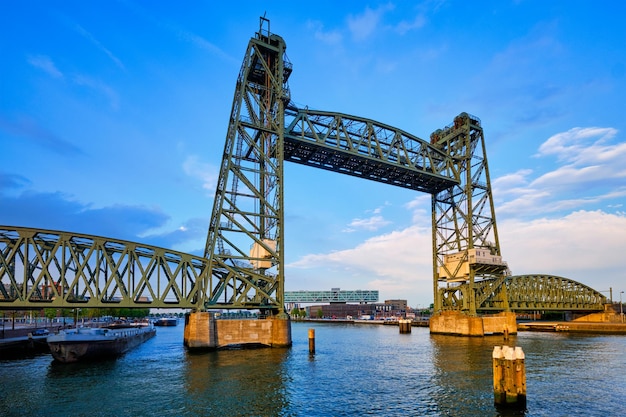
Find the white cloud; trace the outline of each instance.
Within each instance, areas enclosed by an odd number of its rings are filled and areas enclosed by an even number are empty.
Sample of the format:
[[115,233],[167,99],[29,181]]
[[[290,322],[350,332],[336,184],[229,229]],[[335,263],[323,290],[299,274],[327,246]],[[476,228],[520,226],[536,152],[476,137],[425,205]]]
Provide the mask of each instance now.
[[[542,218],[529,221],[515,220],[505,220],[499,224],[503,257],[507,260],[514,274],[546,273],[575,279],[597,289],[596,283],[620,282],[624,279],[615,271],[622,271],[624,253],[626,253],[626,233],[619,233],[626,230],[626,216],[622,214],[610,214],[599,210],[593,211],[578,210],[563,217],[552,219]],[[603,275],[602,271],[611,269],[615,275]]]
[[111,59],[120,69],[125,70],[125,66],[124,65],[119,58],[118,58],[108,49],[100,42],[90,33],[81,26],[76,23],[75,28],[78,33],[91,42],[101,51]]
[[33,66],[42,70],[52,77],[55,78],[63,78],[62,71],[58,70],[51,58],[47,56],[43,55],[35,55],[33,56],[28,56],[28,62]]
[[353,232],[359,230],[375,231],[391,223],[390,221],[384,219],[384,216],[376,215],[365,219],[356,218],[351,221],[347,228],[342,231],[347,232]]
[[[536,156],[556,155],[558,160],[563,161],[578,162],[580,163],[586,160],[596,160],[610,158],[614,157],[615,146],[604,146],[603,144],[616,136],[617,130],[613,128],[607,128],[591,127],[587,128],[575,127],[566,132],[562,132],[554,135],[542,143]],[[618,148],[622,152],[626,152],[626,144],[622,144]]]
[[412,223],[418,225],[425,227],[430,227],[432,223],[430,210],[431,200],[431,196],[428,194],[418,194],[414,199],[406,203],[404,207],[412,212]]
[[314,37],[319,40],[325,43],[333,45],[341,43],[343,37],[339,30],[325,30],[323,23],[319,21],[308,21],[306,25],[308,29],[314,31]]
[[612,128],[582,128],[578,127],[554,135],[541,144],[536,157],[554,156],[561,165],[532,179],[534,171],[525,169],[499,177],[493,181],[495,201],[505,198],[505,202],[500,204],[497,210],[499,214],[528,216],[543,213],[567,212],[583,208],[591,209],[599,204],[615,205],[612,200],[623,197],[626,192],[626,169],[623,164],[626,154],[626,142],[614,144],[608,143],[617,136],[617,130]]
[[[580,210],[556,219],[542,218],[528,221],[516,219],[501,221],[498,226],[503,257],[515,275],[538,274],[561,276],[578,281],[597,290],[602,290],[624,280],[621,276],[623,255],[626,251],[626,233],[617,232],[626,229],[626,217],[625,213],[611,214],[599,210],[589,211]],[[429,303],[432,298],[432,245],[430,227],[414,225],[403,230],[396,231],[369,239],[351,249],[308,255],[287,265],[291,285],[296,285],[299,276],[314,274],[325,278],[312,283],[309,278],[300,289],[324,289],[333,282],[341,282],[341,287],[374,289],[381,290],[381,298],[407,298],[410,304]],[[323,282],[321,287],[314,286]]]
[[[432,298],[432,256],[430,227],[415,226],[368,239],[354,248],[322,254],[314,254],[308,255],[286,266],[289,271],[290,280],[302,274],[307,274],[304,270],[321,269],[326,271],[318,274],[327,277],[335,277],[345,288],[358,288],[377,289],[381,291],[381,297],[407,298],[413,300],[421,299],[423,303]],[[312,284],[308,283],[306,289],[310,289]]]
[[216,187],[218,176],[217,169],[210,164],[201,162],[197,156],[193,155],[187,157],[183,164],[183,171],[188,175],[202,181],[202,188],[208,191],[214,191]]
[[115,110],[119,109],[119,98],[117,92],[107,84],[100,80],[96,79],[83,75],[75,75],[73,78],[73,82],[80,86],[88,87],[97,92],[105,96],[108,100],[111,107]]
[[403,35],[410,31],[422,28],[426,23],[426,18],[420,14],[415,17],[412,21],[402,21],[396,25],[395,30],[401,35]]
[[354,40],[361,41],[368,39],[377,29],[380,29],[380,21],[384,13],[395,8],[390,4],[383,5],[374,10],[367,7],[362,14],[355,16],[350,15],[347,20],[348,28],[350,31]]
[[492,181],[492,187],[500,192],[505,193],[511,189],[516,189],[521,186],[524,186],[528,184],[528,177],[534,172],[529,169],[522,169],[513,173],[507,174],[499,177]]
[[615,144],[607,143],[616,136],[618,130],[611,128],[581,128],[577,127],[552,136],[540,146],[537,156],[555,155],[558,161],[568,163],[552,171],[547,173],[534,180],[531,186],[562,186],[576,184],[579,188],[592,182],[626,178],[626,171],[623,162],[626,157],[626,142]]
[[381,207],[377,207],[371,210],[368,210],[365,212],[373,214],[368,218],[357,218],[353,219],[343,231],[349,233],[361,230],[371,231],[375,231],[380,229],[392,223],[391,221],[385,219],[382,215],[383,210],[385,206],[388,206],[392,203],[386,202]]

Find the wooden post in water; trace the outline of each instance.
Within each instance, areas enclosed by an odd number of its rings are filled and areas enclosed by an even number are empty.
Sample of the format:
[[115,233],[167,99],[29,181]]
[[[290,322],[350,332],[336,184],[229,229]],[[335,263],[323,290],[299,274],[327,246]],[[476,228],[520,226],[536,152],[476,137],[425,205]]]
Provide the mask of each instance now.
[[495,346],[492,354],[493,362],[493,372],[494,404],[499,405],[521,407],[526,406],[526,387],[525,356],[521,347]]
[[315,354],[315,329],[309,329],[308,331],[309,351],[310,354]]
[[411,333],[411,320],[407,320],[403,319],[404,320],[398,320],[399,328],[399,332],[402,334]]

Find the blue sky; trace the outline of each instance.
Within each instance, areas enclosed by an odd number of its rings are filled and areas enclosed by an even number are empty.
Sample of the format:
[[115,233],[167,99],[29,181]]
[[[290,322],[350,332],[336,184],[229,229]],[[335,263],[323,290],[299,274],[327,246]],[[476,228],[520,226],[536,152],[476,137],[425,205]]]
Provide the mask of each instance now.
[[[464,111],[480,117],[484,129],[502,253],[514,274],[541,273],[568,277],[605,292],[612,286],[615,300],[626,288],[623,261],[626,250],[626,120],[623,101],[626,96],[626,6],[620,2],[557,1],[291,2],[170,2],[124,0],[116,1],[4,1],[0,8],[0,224],[65,230],[131,240],[194,253],[203,251],[237,75],[249,40],[258,29],[261,14],[270,19],[270,30],[284,37],[294,70],[289,82],[293,100],[300,106],[361,116],[403,129],[423,139]],[[413,307],[432,303],[430,196],[289,163],[285,168],[286,290],[378,289],[382,299],[406,298]]]

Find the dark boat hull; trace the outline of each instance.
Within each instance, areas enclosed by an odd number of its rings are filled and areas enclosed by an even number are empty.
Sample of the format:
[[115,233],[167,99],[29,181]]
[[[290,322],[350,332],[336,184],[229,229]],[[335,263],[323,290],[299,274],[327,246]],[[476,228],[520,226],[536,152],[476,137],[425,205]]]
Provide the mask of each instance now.
[[175,318],[163,318],[156,320],[154,323],[155,326],[177,326],[178,322],[179,321]]
[[156,334],[155,328],[138,328],[136,329],[111,330],[106,333],[106,337],[95,336],[90,338],[88,334],[78,335],[69,334],[66,338],[55,338],[52,336],[48,338],[48,344],[51,353],[54,359],[60,362],[65,363],[113,358],[117,357],[145,342]]

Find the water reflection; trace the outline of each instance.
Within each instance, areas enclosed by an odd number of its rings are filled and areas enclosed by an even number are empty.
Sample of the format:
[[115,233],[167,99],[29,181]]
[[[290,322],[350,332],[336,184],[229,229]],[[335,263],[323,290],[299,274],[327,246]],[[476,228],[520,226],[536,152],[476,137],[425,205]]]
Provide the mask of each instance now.
[[463,416],[467,415],[494,416],[525,416],[527,411],[494,407],[493,394],[492,352],[494,346],[500,345],[516,346],[517,338],[513,336],[507,341],[503,340],[502,336],[464,337],[441,335],[430,335],[432,347],[432,360],[434,371],[432,379],[432,383],[436,390],[434,397],[440,410],[443,415],[456,415]]
[[273,416],[282,415],[290,400],[285,386],[284,364],[289,354],[289,349],[255,349],[251,350],[228,350],[197,354],[186,354],[184,375],[186,394],[185,398],[187,414],[209,416]]
[[[626,386],[623,376],[626,372],[626,336],[587,336],[523,332],[506,342],[511,346],[522,346],[526,356],[528,411],[497,410],[493,403],[491,354],[494,346],[505,344],[501,336],[470,338],[430,335],[428,329],[414,328],[410,335],[398,334],[398,327],[374,325],[368,326],[305,323],[292,326],[293,347],[288,349],[233,350],[191,355],[182,345],[183,326],[159,329],[157,336],[117,360],[80,364],[54,364],[50,355],[12,361],[0,361],[2,392],[0,396],[0,416],[115,416],[150,416],[169,417],[192,416],[444,416],[448,417],[483,416],[522,416],[526,417],[626,415]],[[308,327],[316,328],[316,355],[308,355]]]

